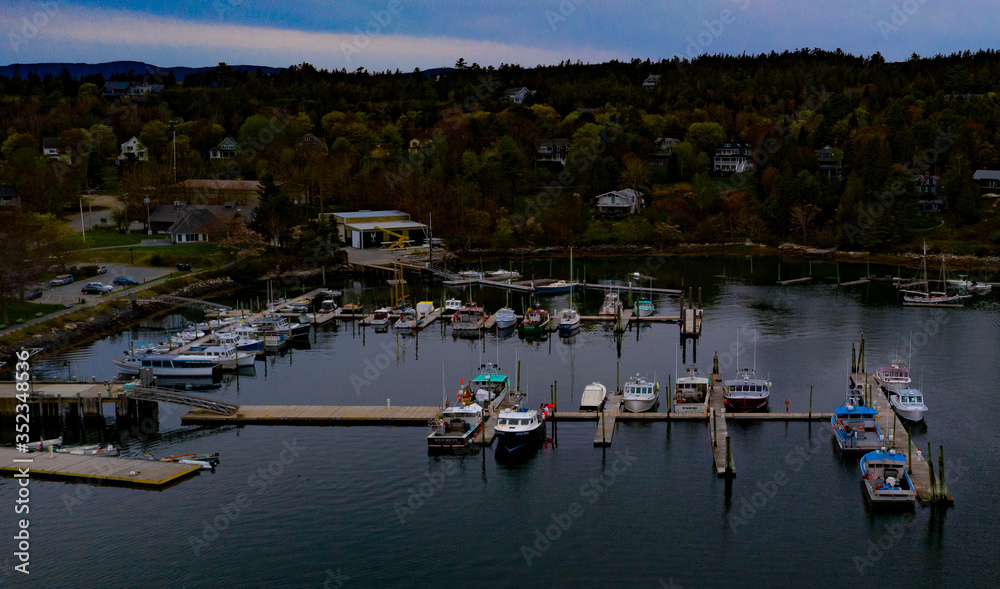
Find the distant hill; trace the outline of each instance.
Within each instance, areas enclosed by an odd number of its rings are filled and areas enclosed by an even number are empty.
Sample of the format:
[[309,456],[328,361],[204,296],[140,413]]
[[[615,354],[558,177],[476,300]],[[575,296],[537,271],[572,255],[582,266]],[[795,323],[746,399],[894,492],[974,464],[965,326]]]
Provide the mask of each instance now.
[[[162,67],[135,61],[115,61],[95,64],[77,63],[51,63],[13,64],[0,67],[0,75],[10,77],[16,74],[24,77],[33,72],[43,77],[48,74],[57,76],[65,67],[75,79],[87,75],[101,73],[106,79],[116,74],[159,72],[163,73],[172,72],[178,81],[182,81],[187,74],[198,73],[214,69],[215,66],[197,67]],[[284,68],[250,65],[229,66],[234,70],[245,71],[255,71],[259,69],[266,74],[281,72]]]

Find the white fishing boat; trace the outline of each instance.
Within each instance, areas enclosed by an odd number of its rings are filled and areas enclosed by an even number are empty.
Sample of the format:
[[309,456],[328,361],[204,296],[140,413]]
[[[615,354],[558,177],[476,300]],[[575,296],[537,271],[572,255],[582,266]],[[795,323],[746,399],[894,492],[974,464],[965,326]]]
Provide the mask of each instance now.
[[518,320],[515,310],[509,307],[503,307],[496,312],[496,327],[501,330],[511,328],[516,326]]
[[[739,371],[734,379],[724,380],[724,405],[727,411],[747,412],[761,410],[767,407],[770,392],[772,384],[769,380],[758,378],[756,374],[756,334],[755,332],[754,345],[754,355],[753,368],[745,368]],[[739,329],[737,335],[737,366],[739,366]]]
[[649,411],[657,404],[658,398],[659,385],[655,381],[651,382],[637,374],[624,385],[622,402],[625,409],[630,412],[637,413]]
[[286,344],[292,333],[291,325],[286,318],[280,316],[268,315],[253,319],[250,324],[257,329],[257,332],[263,337],[265,344],[265,348],[274,349],[280,348]]
[[476,403],[466,404],[460,400],[455,405],[443,409],[441,413],[430,422],[430,432],[427,438],[428,448],[428,453],[432,455],[452,453],[469,449],[484,422],[484,412],[483,407]]
[[126,352],[123,358],[113,361],[121,373],[129,375],[138,375],[141,368],[151,368],[154,377],[211,377],[217,375],[221,367],[221,362],[215,359],[183,354],[148,354],[141,356],[132,355]]
[[539,448],[545,439],[545,420],[551,413],[553,405],[549,404],[537,409],[528,409],[517,406],[511,409],[504,409],[500,412],[495,430],[497,445],[496,455],[499,460],[527,456]]
[[916,499],[916,493],[906,468],[907,462],[905,455],[891,449],[887,451],[883,449],[866,453],[860,460],[861,479],[869,500],[874,504],[893,504],[912,505]]
[[674,411],[681,413],[706,413],[708,409],[709,391],[709,378],[701,376],[697,366],[686,366],[686,376],[677,378],[673,399]]
[[463,306],[463,302],[459,299],[452,298],[445,301],[443,313],[442,314],[446,316],[452,315],[458,311]]
[[890,404],[899,416],[907,420],[914,422],[918,422],[922,420],[928,409],[924,402],[923,394],[920,390],[907,387],[890,394]]
[[648,278],[650,282],[650,293],[646,293],[640,292],[639,297],[636,301],[634,307],[636,314],[640,317],[647,317],[655,314],[655,304],[652,299],[651,293],[653,277],[649,276],[644,276],[638,272],[634,272],[630,277],[630,285],[632,280],[640,280],[644,278]]
[[598,411],[605,403],[607,395],[607,391],[606,386],[598,382],[593,382],[586,386],[581,397],[580,411]]
[[897,391],[907,387],[911,383],[911,379],[909,375],[909,368],[906,362],[900,359],[892,361],[889,366],[883,366],[878,368],[875,374],[875,378],[880,387],[888,391]]
[[[573,304],[573,293],[571,289],[569,300],[569,307],[561,310],[558,315],[558,329],[560,336],[566,337],[572,335],[579,329],[581,321],[581,316]],[[573,271],[573,263],[572,248],[570,248],[570,276],[572,279]]]

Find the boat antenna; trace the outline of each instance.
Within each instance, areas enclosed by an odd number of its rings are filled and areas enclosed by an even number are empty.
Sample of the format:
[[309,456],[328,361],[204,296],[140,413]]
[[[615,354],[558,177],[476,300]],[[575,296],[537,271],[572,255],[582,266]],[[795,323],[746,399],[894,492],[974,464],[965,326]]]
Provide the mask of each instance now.
[[445,409],[447,408],[447,393],[445,375],[445,366],[443,361],[442,363],[442,395],[443,401],[442,408]]
[[909,367],[911,362],[912,352],[912,329],[910,332],[909,350],[908,355],[907,367]]
[[753,359],[754,357],[753,363],[753,367],[754,373],[756,370],[756,347],[757,335],[757,331],[755,328],[754,333],[754,349],[753,347],[754,352]]
[[739,353],[739,337],[740,329],[738,326],[737,330],[737,334],[736,341],[737,345],[736,350],[736,370],[738,374],[740,370]]

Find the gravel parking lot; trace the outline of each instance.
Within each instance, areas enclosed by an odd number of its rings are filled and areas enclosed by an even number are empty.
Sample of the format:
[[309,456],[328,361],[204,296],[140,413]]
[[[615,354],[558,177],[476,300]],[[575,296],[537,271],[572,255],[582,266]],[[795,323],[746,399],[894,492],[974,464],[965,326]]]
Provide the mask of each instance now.
[[[82,300],[90,300],[98,297],[98,295],[87,295],[80,293],[83,286],[89,282],[101,282],[107,284],[111,284],[114,277],[121,275],[130,277],[140,282],[140,287],[143,282],[153,280],[175,271],[174,268],[134,267],[126,264],[107,264],[108,273],[86,278],[74,275],[75,281],[69,284],[60,286],[50,286],[46,283],[43,287],[43,297],[30,302],[49,304],[75,304]],[[113,293],[124,289],[120,286],[115,286]]]

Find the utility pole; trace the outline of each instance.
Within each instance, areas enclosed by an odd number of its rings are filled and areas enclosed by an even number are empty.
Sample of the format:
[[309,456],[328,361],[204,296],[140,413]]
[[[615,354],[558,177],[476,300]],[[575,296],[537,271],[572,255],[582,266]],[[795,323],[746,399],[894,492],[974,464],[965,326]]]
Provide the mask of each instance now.
[[86,245],[86,233],[85,228],[83,211],[82,202],[82,195],[79,198],[80,207],[81,223],[81,230],[84,243]]
[[177,182],[176,165],[176,128],[177,120],[171,120],[170,122],[172,129],[173,133],[172,150],[172,157],[173,179],[174,184],[178,183]]

